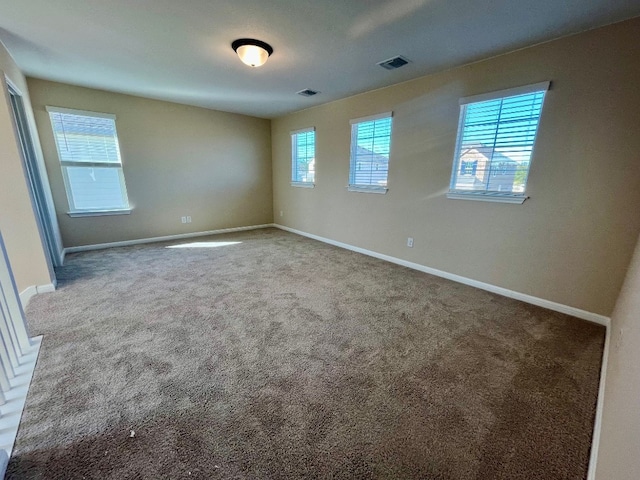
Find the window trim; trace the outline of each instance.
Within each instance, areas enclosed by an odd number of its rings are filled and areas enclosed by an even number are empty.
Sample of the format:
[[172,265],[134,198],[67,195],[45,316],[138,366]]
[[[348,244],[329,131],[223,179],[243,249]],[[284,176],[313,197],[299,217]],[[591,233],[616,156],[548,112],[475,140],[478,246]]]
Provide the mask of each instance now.
[[125,209],[101,210],[90,210],[70,211],[66,214],[73,218],[78,217],[103,216],[120,215],[126,215],[131,214],[133,208],[129,208]]
[[388,191],[387,187],[368,185],[370,186],[364,185],[348,185],[347,190],[351,192],[366,193],[386,194]]
[[[392,119],[389,137],[389,152],[391,152],[392,144],[393,118],[393,110],[381,113],[357,118],[350,120],[351,130],[351,136],[349,160],[349,182],[347,189],[349,192],[386,194],[389,190],[388,186],[361,184],[352,183],[355,178],[354,161],[353,154],[354,138],[353,134],[355,125],[366,122],[371,122],[388,118]],[[388,169],[387,171],[387,183],[388,181]]]
[[314,182],[307,182],[294,180],[294,172],[297,172],[297,157],[295,152],[293,146],[294,137],[299,134],[311,132],[314,132],[314,152],[316,148],[316,138],[315,134],[316,130],[315,126],[308,127],[290,131],[291,145],[291,167],[290,184],[292,187],[313,188],[315,187],[315,170],[314,173]]
[[315,188],[315,183],[309,182],[290,181],[290,186],[294,187],[303,188]]
[[548,91],[551,83],[550,80],[538,83],[516,87],[480,94],[460,98],[459,101],[460,106],[469,104],[487,101],[513,96],[522,95],[542,91]]
[[[59,163],[61,168],[64,185],[69,207],[68,215],[72,217],[112,215],[130,214],[133,208],[130,203],[124,175],[117,128],[115,124],[116,118],[115,114],[51,106],[46,106],[45,109],[49,114],[49,118]],[[52,121],[51,113],[67,114],[88,117],[108,119],[114,121],[114,130],[116,143],[118,150],[118,154],[119,162],[91,162],[63,161],[60,152],[58,143]],[[76,207],[69,178],[67,167],[117,168],[121,194],[123,198],[124,208],[98,209],[94,208],[90,209],[81,209]]]
[[502,203],[521,204],[525,202],[529,197],[525,195],[506,194],[486,193],[480,192],[470,193],[450,192],[446,194],[447,199],[464,200],[471,200],[487,202]]
[[83,110],[51,106],[45,106],[47,113],[58,113],[85,116],[110,119],[116,121],[116,115],[114,114]]
[[353,125],[360,123],[372,121],[379,120],[387,118],[393,118],[393,111],[385,112],[373,115],[357,118],[350,120],[350,124]]
[[[464,133],[465,107],[470,104],[488,101],[542,91],[547,92],[551,85],[550,80],[533,84],[526,85],[475,95],[459,98],[460,109],[455,148],[449,187],[446,198],[460,200],[469,200],[517,204],[522,204],[530,197],[526,195],[526,191],[521,193],[504,193],[481,191],[466,191],[456,190],[453,188],[457,175],[457,164],[459,159],[457,157]],[[539,126],[538,124],[532,147],[531,157],[532,159],[534,154]],[[541,115],[544,104],[544,97],[540,113]]]

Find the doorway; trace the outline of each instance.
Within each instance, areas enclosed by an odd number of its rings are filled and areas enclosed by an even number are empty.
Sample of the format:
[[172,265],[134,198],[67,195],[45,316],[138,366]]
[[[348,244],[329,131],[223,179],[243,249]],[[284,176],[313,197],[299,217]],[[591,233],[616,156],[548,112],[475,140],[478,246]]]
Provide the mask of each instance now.
[[55,285],[55,266],[61,266],[63,259],[61,253],[62,249],[57,240],[52,220],[52,216],[47,203],[40,170],[38,166],[32,137],[28,124],[23,98],[18,89],[7,80],[8,91],[18,139],[20,145],[28,188],[38,228],[43,244],[51,279]]

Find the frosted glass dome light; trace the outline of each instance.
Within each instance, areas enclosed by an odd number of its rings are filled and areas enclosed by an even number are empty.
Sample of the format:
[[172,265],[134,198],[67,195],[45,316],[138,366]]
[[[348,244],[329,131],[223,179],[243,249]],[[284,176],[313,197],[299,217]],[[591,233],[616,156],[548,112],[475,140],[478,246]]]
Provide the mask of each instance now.
[[232,47],[239,57],[242,62],[249,66],[254,67],[262,66],[273,52],[273,48],[264,42],[252,39],[239,39],[232,42]]

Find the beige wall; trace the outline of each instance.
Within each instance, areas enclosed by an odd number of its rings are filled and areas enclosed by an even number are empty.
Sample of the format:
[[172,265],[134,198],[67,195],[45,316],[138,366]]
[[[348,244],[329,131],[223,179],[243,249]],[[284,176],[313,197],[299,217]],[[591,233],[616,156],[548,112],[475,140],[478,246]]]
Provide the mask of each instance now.
[[[640,229],[637,207],[640,203],[640,136],[637,131],[640,124],[640,68],[637,34],[640,29],[640,19],[614,25],[288,115],[272,122],[275,221],[290,227],[502,287],[604,315],[611,314]],[[554,82],[546,98],[527,191],[531,198],[521,205],[446,199],[456,138],[460,97],[545,81]],[[351,119],[392,110],[394,114],[388,191],[386,195],[347,192]],[[313,126],[317,127],[316,188],[307,189],[290,187],[290,130]],[[414,249],[405,247],[408,236],[415,238]]]
[[611,342],[608,363],[604,401],[603,420],[596,472],[596,479],[601,480],[637,480],[640,476],[640,297],[640,240],[612,317]]
[[[272,198],[270,121],[241,115],[227,113],[29,78],[28,82],[38,129],[65,247],[152,237],[266,223],[272,223]],[[67,215],[69,208],[46,105],[115,114],[126,185],[133,212],[129,215],[72,218]],[[192,224],[181,224],[181,216],[192,216]]]
[[21,152],[18,143],[7,88],[4,79],[5,75],[22,94],[26,110],[30,112],[29,94],[25,78],[4,47],[0,43],[0,75],[1,81],[0,118],[0,226],[18,290],[22,291],[31,286],[46,285],[52,281],[47,264],[42,242],[35,218],[27,185]]

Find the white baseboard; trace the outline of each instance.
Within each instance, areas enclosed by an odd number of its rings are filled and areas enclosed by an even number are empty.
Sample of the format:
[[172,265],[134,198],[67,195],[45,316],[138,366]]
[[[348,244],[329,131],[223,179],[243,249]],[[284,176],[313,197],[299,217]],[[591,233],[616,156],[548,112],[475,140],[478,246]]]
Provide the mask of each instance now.
[[23,309],[26,308],[26,307],[29,302],[31,298],[37,294],[37,286],[33,285],[28,287],[19,294],[20,299]]
[[351,245],[274,223],[274,227],[336,246],[420,271],[518,300],[589,321],[606,327],[606,334],[601,366],[599,387],[596,410],[587,480],[595,480],[597,459],[602,423],[605,386],[611,332],[611,318],[555,302],[525,294],[439,270],[429,267]]
[[49,283],[51,284],[41,285],[36,287],[37,291],[38,294],[43,293],[47,293],[54,292],[56,288],[56,284],[54,283]]
[[68,247],[64,249],[64,255],[71,253],[119,247],[159,242],[185,239],[197,237],[244,231],[274,227],[274,224],[262,224],[249,226],[228,228],[208,231],[172,235],[139,239],[80,246]]
[[11,387],[9,391],[4,392],[6,403],[0,406],[0,478],[4,478],[7,466],[12,452],[26,400],[38,357],[39,352],[43,336],[30,338],[31,348],[19,360],[20,364],[15,370],[16,376],[8,381]]
[[[601,366],[599,388],[587,480],[595,480],[597,458],[603,415],[603,406],[610,341],[610,318],[602,315],[508,289],[429,267],[320,236],[277,224],[263,224],[257,225],[158,237],[65,248],[62,252],[63,256],[70,253],[157,242],[177,240],[226,233],[259,229],[273,227],[339,247],[450,280],[528,303],[589,321],[606,327],[606,334]],[[36,294],[54,291],[56,287],[52,284],[38,286],[30,286],[20,294],[20,299],[24,309],[30,300]]]
[[36,285],[30,286],[23,290],[19,295],[23,310],[27,306],[31,298],[37,294],[43,293],[47,293],[55,291],[56,286],[53,282],[49,284],[34,286]]
[[595,418],[590,455],[587,480],[595,480],[596,476],[597,460],[602,427],[606,378],[611,338],[611,325],[608,323],[607,328],[601,366],[600,379]]
[[531,304],[576,317],[605,326],[609,326],[610,318],[605,316],[537,297],[507,289],[426,266],[369,250],[298,230],[274,223],[274,227],[326,243],[370,256],[413,269],[484,290]]

